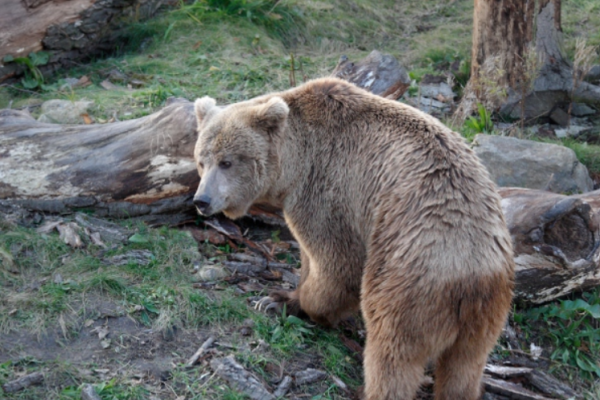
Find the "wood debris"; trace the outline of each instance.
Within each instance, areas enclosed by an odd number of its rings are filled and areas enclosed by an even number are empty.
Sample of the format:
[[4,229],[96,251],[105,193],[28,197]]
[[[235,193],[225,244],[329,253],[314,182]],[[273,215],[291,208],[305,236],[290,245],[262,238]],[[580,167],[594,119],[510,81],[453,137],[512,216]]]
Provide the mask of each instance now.
[[185,364],[188,368],[192,367],[207,350],[212,346],[215,341],[215,337],[211,336],[200,346],[200,347]]
[[41,384],[45,376],[40,372],[35,372],[30,374],[29,374],[12,381],[6,383],[2,387],[5,393],[13,393],[26,388],[33,385]]
[[234,356],[232,355],[222,358],[215,358],[210,362],[210,366],[217,375],[228,382],[231,387],[245,394],[253,400],[274,400],[277,398],[268,391],[260,381],[260,380],[235,361]]

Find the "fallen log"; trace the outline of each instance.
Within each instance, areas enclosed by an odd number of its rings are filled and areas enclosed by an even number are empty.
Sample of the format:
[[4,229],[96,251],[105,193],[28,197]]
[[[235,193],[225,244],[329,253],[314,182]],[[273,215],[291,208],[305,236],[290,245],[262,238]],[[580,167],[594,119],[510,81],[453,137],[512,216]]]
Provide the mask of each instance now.
[[516,269],[516,285],[515,296],[518,301],[537,304],[544,303],[561,297],[572,292],[589,289],[600,284],[600,272],[599,268],[600,254],[600,190],[580,195],[568,196],[542,191],[517,188],[499,188],[502,199],[502,206],[514,245]]
[[199,181],[192,155],[196,137],[196,124],[192,103],[186,100],[176,100],[158,112],[142,118],[108,124],[80,125],[64,125],[39,123],[24,111],[0,110],[0,141],[2,148],[0,159],[0,206],[18,205],[28,210],[50,213],[68,213],[87,208],[94,209],[98,217],[130,217],[180,213],[192,209],[191,197]]

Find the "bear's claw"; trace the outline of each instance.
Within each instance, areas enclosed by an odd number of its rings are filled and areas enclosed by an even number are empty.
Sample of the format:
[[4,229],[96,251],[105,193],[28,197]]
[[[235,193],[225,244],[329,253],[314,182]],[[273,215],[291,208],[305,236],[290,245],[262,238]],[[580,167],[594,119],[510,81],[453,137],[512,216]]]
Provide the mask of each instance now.
[[279,306],[279,302],[269,296],[265,296],[256,302],[254,307],[256,310],[261,311],[268,312],[268,310],[273,309],[277,309]]

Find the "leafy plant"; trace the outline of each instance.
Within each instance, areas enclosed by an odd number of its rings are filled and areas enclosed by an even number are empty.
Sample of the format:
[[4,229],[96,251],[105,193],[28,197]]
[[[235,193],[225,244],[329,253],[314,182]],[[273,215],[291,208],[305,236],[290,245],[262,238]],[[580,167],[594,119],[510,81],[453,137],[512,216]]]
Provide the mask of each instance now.
[[39,66],[47,64],[49,60],[49,53],[45,52],[38,52],[36,53],[32,52],[26,57],[20,57],[14,58],[11,54],[4,57],[3,61],[7,63],[12,62],[24,65],[28,68],[25,73],[25,77],[21,79],[22,86],[28,89],[34,89],[43,86],[44,80],[43,74],[41,72],[38,67]]
[[551,359],[576,367],[584,378],[589,379],[600,376],[600,367],[597,361],[600,351],[600,300],[598,292],[583,293],[582,298],[574,300],[567,300],[557,303],[529,310],[524,315],[531,320],[545,323],[547,336],[552,342],[555,348],[551,355]]
[[477,104],[478,112],[478,117],[470,116],[465,122],[465,126],[470,130],[477,133],[491,133],[493,129],[493,123],[491,117],[491,112],[487,111],[483,104]]

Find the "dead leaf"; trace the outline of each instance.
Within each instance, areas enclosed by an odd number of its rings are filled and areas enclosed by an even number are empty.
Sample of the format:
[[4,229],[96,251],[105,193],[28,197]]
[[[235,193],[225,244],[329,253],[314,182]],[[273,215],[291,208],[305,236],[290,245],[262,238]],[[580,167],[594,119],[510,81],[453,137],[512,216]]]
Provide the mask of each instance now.
[[209,69],[209,71],[218,71],[221,69],[215,66],[211,66]]
[[98,330],[97,329],[99,339],[102,340],[106,338],[106,337],[109,333],[109,331],[107,327],[99,327]]
[[222,245],[226,243],[226,240],[224,236],[215,230],[210,228],[205,230],[195,228],[191,228],[190,231],[195,240],[196,240],[200,243],[208,242],[214,245]]
[[101,247],[106,248],[107,248],[106,244],[102,241],[101,236],[99,232],[95,232],[89,235],[92,242],[94,244]]
[[15,313],[19,310],[15,309],[12,309],[14,310],[9,311],[8,315],[11,316],[15,314],[17,314]]
[[111,345],[111,339],[106,339],[101,341],[101,345],[103,349],[108,349]]
[[91,327],[89,326],[93,325],[94,321],[95,320],[89,319],[84,322],[84,327]]
[[85,76],[82,76],[74,86],[75,87],[86,87],[92,84],[92,82],[89,77],[84,75]]
[[202,44],[202,41],[199,41],[195,43],[192,47],[193,50],[197,50]]
[[83,247],[83,243],[78,233],[77,232],[79,229],[78,225],[72,222],[64,224],[60,224],[56,226],[60,234],[60,237],[64,242],[72,247],[77,248]]
[[90,117],[88,113],[85,113],[80,115],[83,119],[85,124],[93,124],[94,122],[92,118]]

